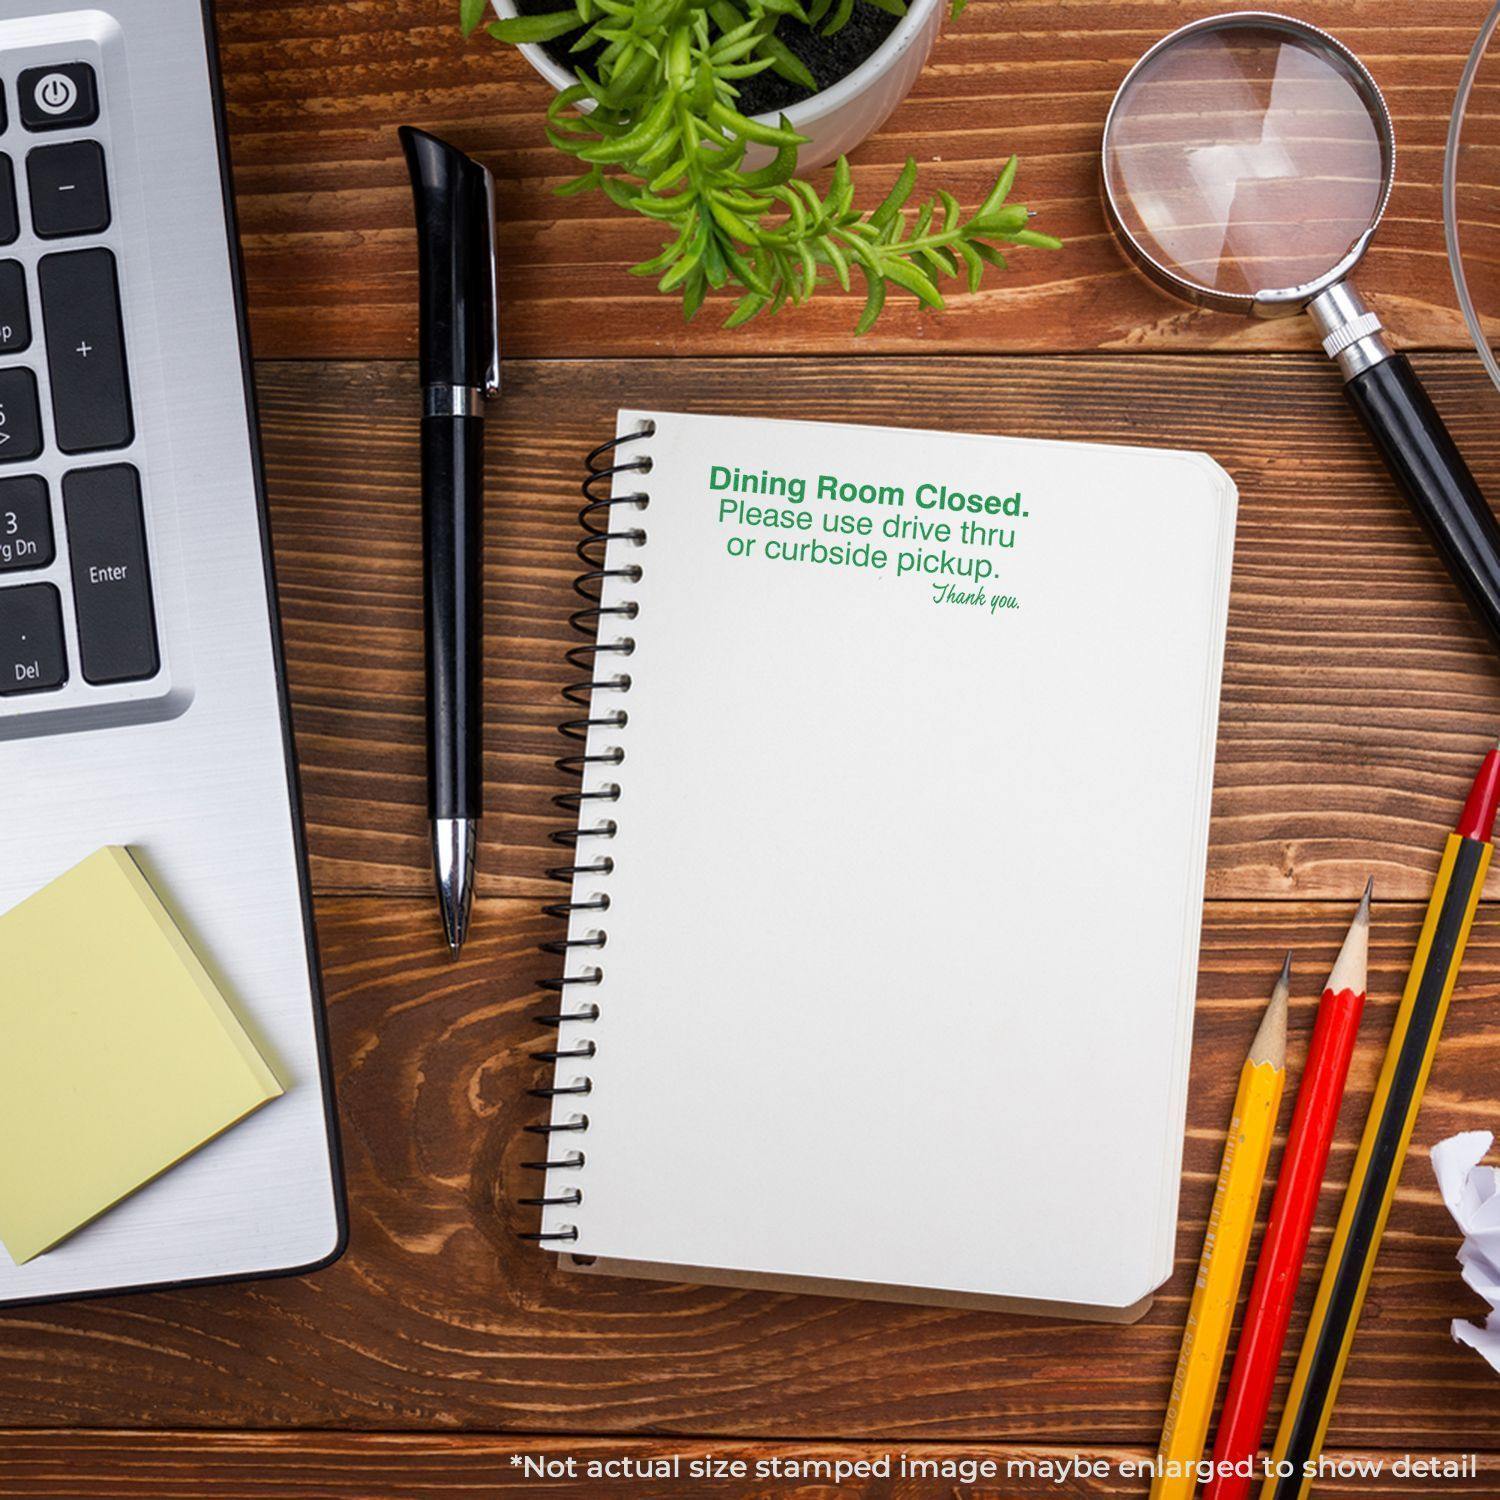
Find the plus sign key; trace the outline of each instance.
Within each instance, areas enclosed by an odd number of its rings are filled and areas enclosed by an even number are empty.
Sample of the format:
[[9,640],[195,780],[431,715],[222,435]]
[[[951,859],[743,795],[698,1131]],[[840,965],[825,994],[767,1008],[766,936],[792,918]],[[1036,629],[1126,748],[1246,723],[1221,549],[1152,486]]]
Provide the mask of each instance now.
[[0,697],[57,689],[66,682],[68,673],[60,601],[57,589],[50,584],[34,584],[0,590]]
[[88,64],[75,62],[35,67],[21,72],[18,83],[19,107],[22,122],[27,131],[38,132],[91,125],[99,116],[97,81],[93,70]]
[[108,249],[96,248],[48,255],[41,260],[38,271],[58,448],[68,455],[122,448],[130,444],[134,434],[116,262]]

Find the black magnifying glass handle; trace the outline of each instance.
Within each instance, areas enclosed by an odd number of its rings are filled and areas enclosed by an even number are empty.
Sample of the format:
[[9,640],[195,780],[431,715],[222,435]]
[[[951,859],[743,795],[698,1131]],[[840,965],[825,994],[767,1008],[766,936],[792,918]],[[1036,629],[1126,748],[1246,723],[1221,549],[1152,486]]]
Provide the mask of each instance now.
[[1378,318],[1366,309],[1354,290],[1345,282],[1314,301],[1309,310],[1325,333],[1324,348],[1344,369],[1347,396],[1477,619],[1500,646],[1500,524],[1407,357],[1391,351],[1382,334]]

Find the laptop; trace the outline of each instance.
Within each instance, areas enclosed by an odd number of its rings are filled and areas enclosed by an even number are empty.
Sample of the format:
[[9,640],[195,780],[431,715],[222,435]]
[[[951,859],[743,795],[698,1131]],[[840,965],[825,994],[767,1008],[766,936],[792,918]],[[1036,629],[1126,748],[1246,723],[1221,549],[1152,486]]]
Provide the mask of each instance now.
[[0,1304],[309,1271],[336,1259],[345,1244],[345,1212],[256,428],[211,16],[204,0],[10,0],[0,15],[0,780],[0,912],[107,844],[130,846],[287,1092],[51,1251],[19,1268],[0,1250]]

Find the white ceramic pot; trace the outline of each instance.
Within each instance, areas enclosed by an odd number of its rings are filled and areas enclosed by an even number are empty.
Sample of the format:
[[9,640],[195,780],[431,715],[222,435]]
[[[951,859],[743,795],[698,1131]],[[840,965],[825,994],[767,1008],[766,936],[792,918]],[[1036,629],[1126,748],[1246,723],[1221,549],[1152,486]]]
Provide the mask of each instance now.
[[[910,0],[908,11],[877,50],[856,69],[829,88],[790,107],[786,113],[794,129],[810,139],[800,152],[799,166],[803,171],[823,166],[855,148],[882,125],[913,86],[937,36],[949,0]],[[521,44],[519,48],[533,68],[559,91],[572,85],[576,79],[538,44]],[[745,160],[750,168],[764,163],[772,153],[762,148],[752,148]],[[517,14],[513,0],[493,0],[494,8],[503,19]],[[776,123],[776,116],[761,116],[770,123]]]

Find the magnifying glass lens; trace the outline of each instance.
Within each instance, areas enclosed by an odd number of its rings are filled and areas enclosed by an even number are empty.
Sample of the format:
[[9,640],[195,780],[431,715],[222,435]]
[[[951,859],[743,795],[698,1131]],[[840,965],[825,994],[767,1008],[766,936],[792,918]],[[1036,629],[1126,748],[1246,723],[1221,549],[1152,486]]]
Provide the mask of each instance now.
[[1334,268],[1380,216],[1392,165],[1377,125],[1378,106],[1358,73],[1312,38],[1267,24],[1231,23],[1220,29],[1193,32],[1168,45],[1139,68],[1116,101],[1104,148],[1105,178],[1124,232],[1161,268],[1201,289],[1245,296],[1304,285]]

